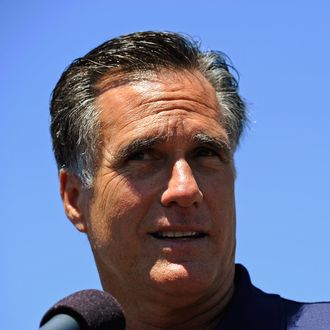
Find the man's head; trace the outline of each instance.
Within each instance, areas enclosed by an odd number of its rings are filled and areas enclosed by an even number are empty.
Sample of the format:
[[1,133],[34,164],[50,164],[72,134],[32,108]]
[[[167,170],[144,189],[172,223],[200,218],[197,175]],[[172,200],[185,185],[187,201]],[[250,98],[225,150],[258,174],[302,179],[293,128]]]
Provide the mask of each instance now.
[[[237,85],[220,53],[201,53],[196,45],[179,35],[170,33],[145,32],[126,36],[107,42],[72,64],[62,77],[54,92],[52,103],[52,132],[56,157],[60,171],[61,192],[67,216],[80,231],[87,233],[94,255],[104,289],[112,292],[120,301],[129,315],[160,305],[169,312],[190,305],[212,308],[225,301],[233,285],[235,237],[234,167],[232,157],[244,124],[245,117],[244,104],[237,93]],[[140,306],[133,302],[138,297],[144,303]]]
[[162,70],[167,69],[180,71],[185,69],[198,71],[209,81],[216,91],[218,101],[222,109],[224,124],[230,139],[232,150],[236,148],[246,120],[245,106],[237,91],[237,82],[230,72],[225,55],[219,52],[210,51],[202,52],[197,43],[185,36],[179,34],[166,32],[140,32],[112,39],[94,49],[83,57],[75,60],[63,74],[54,90],[51,105],[51,130],[55,155],[59,169],[66,169],[78,176],[86,187],[91,187],[94,175],[97,169],[99,153],[102,142],[99,113],[96,103],[97,97],[111,87],[147,78],[150,73],[156,73]]

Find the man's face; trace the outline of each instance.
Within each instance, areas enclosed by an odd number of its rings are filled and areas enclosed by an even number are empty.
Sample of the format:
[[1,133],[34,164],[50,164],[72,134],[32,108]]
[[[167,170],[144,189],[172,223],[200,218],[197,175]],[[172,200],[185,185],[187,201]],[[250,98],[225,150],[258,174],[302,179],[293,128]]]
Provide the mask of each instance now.
[[121,297],[129,292],[142,296],[155,292],[169,294],[206,294],[218,289],[226,278],[233,274],[235,241],[234,173],[228,137],[222,123],[222,117],[213,88],[199,72],[177,72],[165,71],[145,80],[110,89],[98,97],[98,106],[101,110],[103,149],[100,165],[95,177],[93,195],[89,202],[89,209],[85,215],[87,231],[104,288]]

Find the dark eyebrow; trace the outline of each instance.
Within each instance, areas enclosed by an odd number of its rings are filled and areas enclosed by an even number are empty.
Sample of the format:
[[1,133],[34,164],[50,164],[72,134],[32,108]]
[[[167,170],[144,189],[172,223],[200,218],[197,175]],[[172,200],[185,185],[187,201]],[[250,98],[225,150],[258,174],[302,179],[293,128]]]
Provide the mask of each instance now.
[[228,142],[223,138],[216,137],[212,137],[204,133],[198,133],[193,136],[193,141],[196,143],[206,144],[214,147],[218,149],[224,149],[228,151],[228,153],[231,149]]
[[157,144],[158,144],[164,141],[164,138],[160,137],[149,137],[151,138],[147,138],[137,139],[126,145],[118,151],[116,155],[114,155],[115,160],[118,161],[125,159],[131,155],[145,150],[150,148]]
[[212,137],[204,133],[198,133],[194,135],[193,140],[195,143],[199,144],[206,145],[216,150],[220,151],[224,161],[230,161],[232,157],[232,151],[228,141],[227,142],[224,138],[216,137]]

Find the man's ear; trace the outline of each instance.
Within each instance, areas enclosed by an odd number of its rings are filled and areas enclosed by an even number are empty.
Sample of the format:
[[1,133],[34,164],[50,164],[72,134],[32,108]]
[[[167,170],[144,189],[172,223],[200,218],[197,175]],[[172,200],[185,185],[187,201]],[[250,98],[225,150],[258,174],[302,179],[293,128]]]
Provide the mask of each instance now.
[[86,232],[87,230],[86,219],[87,215],[86,202],[86,191],[84,191],[83,186],[80,179],[75,175],[67,171],[62,169],[59,174],[60,186],[60,192],[62,199],[64,207],[65,212],[67,216],[74,226],[81,232]]

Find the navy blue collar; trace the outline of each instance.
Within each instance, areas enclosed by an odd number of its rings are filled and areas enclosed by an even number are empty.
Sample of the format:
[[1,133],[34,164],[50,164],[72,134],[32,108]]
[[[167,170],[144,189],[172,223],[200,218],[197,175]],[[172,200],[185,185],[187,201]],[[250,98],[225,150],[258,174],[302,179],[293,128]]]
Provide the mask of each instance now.
[[283,308],[281,298],[279,295],[271,294],[266,294],[252,285],[249,274],[245,267],[237,263],[235,270],[235,288],[233,296],[224,313],[223,317],[215,330],[244,330],[279,330],[286,329],[286,314]]

